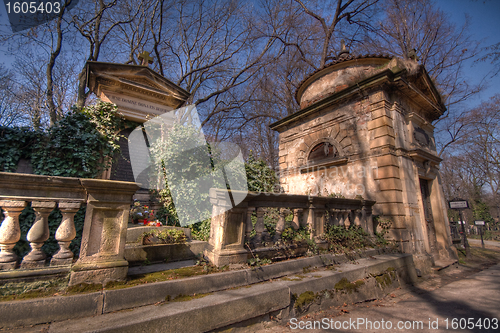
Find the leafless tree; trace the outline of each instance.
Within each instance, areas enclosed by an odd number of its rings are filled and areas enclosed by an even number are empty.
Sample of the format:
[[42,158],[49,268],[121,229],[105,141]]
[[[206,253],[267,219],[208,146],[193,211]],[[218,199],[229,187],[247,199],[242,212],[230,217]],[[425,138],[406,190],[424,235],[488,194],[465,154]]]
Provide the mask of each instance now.
[[18,108],[18,106],[14,98],[13,90],[16,89],[14,78],[14,73],[6,68],[3,64],[0,64],[0,126],[5,126],[22,125],[25,120],[24,115]]
[[[317,68],[323,68],[328,60],[332,60],[339,49],[340,43],[334,46],[335,38],[335,33],[340,23],[345,20],[349,24],[364,28],[371,28],[369,11],[378,0],[339,0],[327,2],[320,2],[307,4],[302,0],[295,0],[307,15],[311,17],[320,25],[322,33],[321,38],[321,51],[319,56]],[[336,48],[337,52],[334,51]]]
[[[79,10],[73,16],[72,21],[74,26],[77,30],[88,42],[88,47],[87,60],[97,61],[101,54],[103,45],[113,30],[118,26],[131,23],[142,8],[141,6],[136,7],[133,3],[123,1],[119,3],[117,0],[110,1],[100,0],[92,1],[88,0],[79,5]],[[81,107],[84,105],[89,93],[85,91],[85,83],[86,73],[84,67],[79,75],[77,105]]]

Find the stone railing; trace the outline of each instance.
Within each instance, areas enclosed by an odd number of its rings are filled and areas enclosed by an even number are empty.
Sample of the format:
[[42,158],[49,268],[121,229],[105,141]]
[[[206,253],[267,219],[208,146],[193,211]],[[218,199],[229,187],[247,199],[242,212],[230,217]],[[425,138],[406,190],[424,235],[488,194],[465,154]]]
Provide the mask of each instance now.
[[[62,212],[62,220],[55,234],[55,238],[59,245],[59,249],[50,259],[50,266],[72,265],[74,255],[68,247],[76,235],[74,217],[83,203],[87,205],[79,259],[71,268],[70,284],[85,282],[94,283],[104,283],[110,280],[121,280],[126,277],[128,265],[123,256],[124,252],[128,214],[133,195],[139,186],[135,183],[101,180],[43,176],[0,172],[0,206],[4,212],[4,219],[0,227],[0,270],[27,269],[46,267],[47,257],[41,248],[50,237],[48,221],[49,214],[57,207]],[[22,258],[18,258],[13,249],[21,236],[19,216],[30,201],[35,214],[35,220],[27,234],[27,240],[30,245],[30,252]]]
[[[264,218],[265,208],[279,208],[279,216],[276,226],[276,231],[273,241],[279,240],[285,227],[285,217],[290,211],[294,213],[291,225],[296,231],[301,226],[307,227],[313,239],[319,241],[325,231],[327,224],[346,226],[352,224],[361,226],[369,235],[373,235],[372,207],[376,201],[322,197],[299,195],[249,192],[248,194],[237,192],[229,192],[234,197],[245,198],[233,208],[231,203],[235,199],[231,199],[226,190],[212,189],[209,194],[213,207],[213,214],[209,242],[209,248],[206,252],[207,257],[216,265],[220,266],[232,263],[245,262],[251,255],[245,245],[245,241],[249,242],[251,233],[255,230],[255,235],[251,241],[256,248],[262,247],[263,236],[265,232]],[[251,219],[252,215],[256,216],[256,222],[254,227]]]

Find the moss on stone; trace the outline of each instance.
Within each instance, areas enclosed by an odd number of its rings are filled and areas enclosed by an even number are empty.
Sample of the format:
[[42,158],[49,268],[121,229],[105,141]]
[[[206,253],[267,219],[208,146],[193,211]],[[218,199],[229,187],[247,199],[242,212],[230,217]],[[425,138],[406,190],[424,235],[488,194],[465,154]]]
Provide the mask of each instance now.
[[66,291],[68,294],[83,293],[87,293],[101,291],[103,288],[102,284],[95,284],[81,283],[68,287]]
[[19,299],[24,299],[41,297],[52,296],[57,293],[63,291],[67,286],[68,278],[57,278],[49,281],[46,280],[29,282],[22,281],[20,282],[9,282],[0,286],[0,301],[7,301]]
[[390,285],[391,283],[392,285],[392,280],[390,274],[388,273],[384,273],[384,274],[377,276],[375,276],[375,278],[378,283],[381,287],[385,287]]
[[366,283],[362,280],[358,280],[354,282],[350,282],[347,278],[342,278],[340,281],[335,284],[335,290],[340,291],[345,291],[349,293],[356,292],[358,291],[359,287],[360,287]]
[[304,306],[313,302],[316,296],[314,292],[310,291],[306,291],[298,296],[296,299],[294,307],[297,308],[301,308]]
[[201,294],[185,295],[182,294],[177,296],[171,301],[175,302],[178,302],[187,301],[204,297],[210,294],[208,293],[199,293]]

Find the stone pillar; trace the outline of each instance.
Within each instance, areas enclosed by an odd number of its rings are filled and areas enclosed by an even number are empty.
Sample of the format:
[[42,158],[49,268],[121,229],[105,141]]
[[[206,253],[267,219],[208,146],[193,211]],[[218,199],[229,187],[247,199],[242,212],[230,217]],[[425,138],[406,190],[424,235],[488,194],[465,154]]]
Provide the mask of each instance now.
[[128,263],[124,258],[124,252],[129,211],[133,195],[139,188],[138,183],[91,179],[80,179],[81,183],[87,192],[87,202],[85,222],[84,226],[79,260],[72,268],[69,285],[84,283],[100,283],[105,284],[110,281],[125,280],[128,272]]
[[34,222],[27,235],[27,239],[30,243],[31,251],[22,259],[21,268],[32,268],[43,267],[45,264],[46,254],[41,249],[41,248],[50,235],[48,223],[48,217],[54,209],[57,202],[33,201],[31,206],[35,212],[36,216],[35,222]]
[[211,221],[211,234],[208,247],[204,252],[206,257],[216,266],[222,266],[233,263],[246,262],[248,254],[248,251],[243,247],[248,224],[252,222],[247,220],[251,215],[247,202],[240,202],[236,208],[232,206],[227,190],[223,189],[210,189],[210,200],[213,206],[213,211]]
[[74,216],[78,211],[81,205],[81,202],[60,202],[58,206],[62,214],[62,219],[61,223],[56,232],[55,237],[58,242],[60,248],[54,255],[51,260],[51,266],[72,264],[74,255],[69,248],[71,241],[75,238],[76,234],[74,223]]
[[262,207],[258,207],[256,213],[257,211],[257,221],[255,227],[256,235],[254,240],[254,244],[256,248],[262,246],[262,234],[265,229],[264,218],[264,210]]
[[302,211],[302,209],[294,209],[293,212],[293,219],[291,224],[293,229],[296,230],[298,230],[300,226],[299,215]]
[[12,269],[16,268],[18,258],[13,249],[15,245],[19,240],[21,235],[19,223],[19,216],[27,204],[25,201],[0,201],[0,206],[4,211],[5,217],[0,227],[0,269]]

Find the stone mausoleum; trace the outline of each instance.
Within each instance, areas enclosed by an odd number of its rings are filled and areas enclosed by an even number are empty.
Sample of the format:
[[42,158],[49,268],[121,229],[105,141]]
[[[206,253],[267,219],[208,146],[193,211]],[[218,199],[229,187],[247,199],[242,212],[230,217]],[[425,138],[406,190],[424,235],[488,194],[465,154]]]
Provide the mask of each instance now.
[[[134,122],[138,125],[142,124],[148,120],[183,106],[191,94],[179,86],[157,73],[147,66],[152,60],[147,52],[143,52],[139,57],[143,61],[142,65],[134,65],[88,61],[87,66],[87,86],[101,100],[115,104],[119,113],[126,119]],[[135,126],[121,130],[119,142],[120,153],[110,169],[106,170],[100,178],[104,179],[135,182],[131,164],[128,143],[128,138]],[[156,208],[161,206],[153,202],[147,189],[141,189],[133,196],[144,204],[152,205]],[[145,160],[149,160],[148,151],[140,152]]]
[[354,56],[344,51],[334,62],[313,73],[302,82],[296,92],[296,98],[301,110],[272,124],[271,128],[279,132],[279,152],[280,182],[286,193],[329,196],[358,197],[376,201],[373,213],[392,222],[386,238],[396,240],[405,252],[421,254],[424,259],[443,260],[455,258],[456,254],[452,249],[446,206],[439,173],[440,159],[437,155],[432,123],[444,113],[445,108],[440,95],[423,66],[411,59],[406,60],[383,55]]
[[[136,65],[96,62],[90,61],[86,64],[88,76],[87,85],[101,100],[115,104],[119,113],[126,119],[134,122],[138,125],[143,123],[150,119],[176,109],[184,105],[190,94],[179,86],[175,84],[146,66],[146,62],[142,65]],[[121,154],[113,167],[103,174],[102,178],[106,179],[135,182],[131,166],[128,145],[128,137],[135,128],[131,127],[122,131],[120,140]],[[142,57],[149,57],[146,52]],[[148,152],[144,152],[146,159]]]

